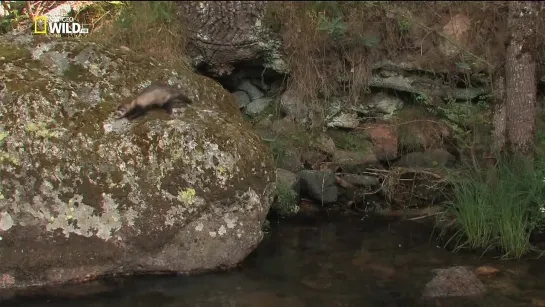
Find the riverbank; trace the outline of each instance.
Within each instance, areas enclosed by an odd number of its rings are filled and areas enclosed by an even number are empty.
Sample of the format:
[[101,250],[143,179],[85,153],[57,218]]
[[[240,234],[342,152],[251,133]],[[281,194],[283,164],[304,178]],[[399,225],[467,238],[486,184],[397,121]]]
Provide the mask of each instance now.
[[[55,307],[74,306],[154,306],[307,306],[311,305],[330,306],[361,306],[363,301],[368,306],[431,306],[440,301],[441,306],[458,306],[463,303],[469,306],[540,306],[544,301],[542,277],[536,268],[545,264],[543,260],[500,261],[491,257],[481,258],[473,253],[452,253],[436,245],[435,237],[430,236],[430,224],[413,221],[399,221],[383,219],[365,219],[348,216],[331,216],[312,220],[271,222],[269,231],[257,250],[248,257],[239,268],[224,272],[191,277],[171,276],[135,277],[97,281],[88,285],[76,286],[51,292],[58,296],[44,296],[3,302],[1,306]],[[467,266],[485,286],[487,293],[475,298],[436,298],[432,300],[422,299],[422,294],[434,276],[434,270],[451,268],[456,266]],[[91,290],[101,292],[93,295]]]

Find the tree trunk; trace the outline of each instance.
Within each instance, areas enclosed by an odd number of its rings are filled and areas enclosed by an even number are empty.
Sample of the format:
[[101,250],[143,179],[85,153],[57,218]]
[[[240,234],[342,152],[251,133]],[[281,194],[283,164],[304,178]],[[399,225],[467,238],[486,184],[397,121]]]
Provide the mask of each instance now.
[[210,72],[217,76],[230,74],[233,68],[232,64],[257,58],[261,50],[259,43],[262,28],[261,23],[265,13],[267,1],[181,1],[179,4],[182,21],[185,25],[189,34],[188,51],[192,57],[199,58],[210,67]]
[[535,2],[514,1],[509,3],[508,27],[510,32],[509,44],[506,51],[505,80],[506,93],[505,108],[507,122],[506,127],[506,132],[508,149],[513,153],[533,159],[534,153],[534,141],[536,125],[536,80],[536,60],[535,31],[536,25],[535,21],[538,11]]
[[493,131],[492,134],[493,138],[492,143],[492,151],[496,156],[505,149],[506,142],[507,119],[505,99],[505,77],[500,75],[493,83],[494,97]]

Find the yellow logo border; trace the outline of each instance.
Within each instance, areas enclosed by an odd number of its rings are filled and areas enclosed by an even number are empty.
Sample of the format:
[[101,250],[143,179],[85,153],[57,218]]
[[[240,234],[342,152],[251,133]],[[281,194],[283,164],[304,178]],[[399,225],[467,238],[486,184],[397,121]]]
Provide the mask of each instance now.
[[[47,28],[48,20],[47,16],[36,16],[34,19],[34,34],[47,34]],[[43,21],[44,25],[44,29],[40,31],[38,31],[38,23],[41,21]]]

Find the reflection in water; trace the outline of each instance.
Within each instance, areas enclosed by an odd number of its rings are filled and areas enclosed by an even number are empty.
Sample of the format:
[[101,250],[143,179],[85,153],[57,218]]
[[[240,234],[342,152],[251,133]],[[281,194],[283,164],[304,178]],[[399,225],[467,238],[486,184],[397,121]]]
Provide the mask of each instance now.
[[[366,306],[375,307],[404,306],[439,306],[438,301],[424,302],[418,300],[425,285],[433,275],[431,269],[462,265],[476,266],[487,263],[499,268],[503,274],[490,278],[482,278],[490,290],[487,296],[478,300],[452,299],[440,301],[440,306],[541,306],[539,297],[545,288],[542,274],[533,279],[527,273],[528,268],[537,266],[536,262],[502,262],[491,259],[479,261],[478,255],[451,253],[435,246],[435,240],[431,238],[429,228],[415,223],[374,223],[357,219],[344,219],[310,224],[272,223],[272,229],[258,249],[246,260],[241,268],[234,271],[190,277],[137,277],[98,282],[99,286],[114,288],[107,293],[91,296],[75,298],[44,297],[13,301],[1,306],[110,307],[171,307],[175,306],[214,307],[219,306],[232,307],[255,306],[263,307],[336,306]],[[539,261],[542,269],[544,263]]]

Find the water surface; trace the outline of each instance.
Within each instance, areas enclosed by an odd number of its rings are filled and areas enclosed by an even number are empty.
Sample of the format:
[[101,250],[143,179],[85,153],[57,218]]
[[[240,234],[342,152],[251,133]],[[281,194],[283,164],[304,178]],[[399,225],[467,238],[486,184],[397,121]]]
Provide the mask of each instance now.
[[[430,227],[422,223],[410,222],[392,222],[364,220],[354,217],[336,217],[313,222],[271,222],[271,229],[260,246],[238,269],[226,272],[189,277],[176,276],[135,277],[96,282],[99,289],[108,289],[108,292],[84,297],[35,297],[8,302],[2,302],[1,306],[58,307],[100,307],[104,306],[137,307],[189,306],[194,307],[233,307],[252,306],[269,307],[330,306],[367,306],[371,307],[412,306],[545,306],[545,260],[506,261],[490,258],[481,258],[473,253],[452,253],[436,245],[436,240],[430,236]],[[463,265],[477,266],[486,264],[501,269],[499,274],[481,278],[490,290],[487,296],[477,299],[454,299],[424,302],[418,299],[425,285],[433,276],[432,269]],[[69,293],[78,293],[77,287],[64,289]]]

